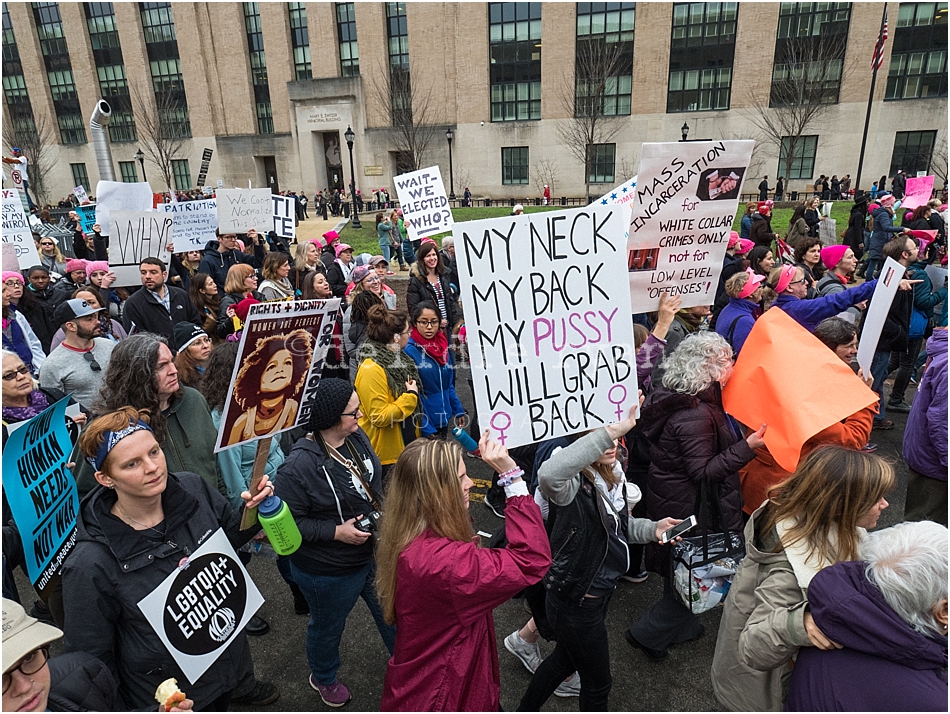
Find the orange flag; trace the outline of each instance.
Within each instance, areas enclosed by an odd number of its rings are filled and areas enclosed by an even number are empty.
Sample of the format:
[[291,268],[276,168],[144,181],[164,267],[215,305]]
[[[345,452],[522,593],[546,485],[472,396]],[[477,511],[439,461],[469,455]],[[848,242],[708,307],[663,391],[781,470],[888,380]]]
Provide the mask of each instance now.
[[870,389],[826,346],[780,309],[769,309],[754,325],[736,362],[734,372],[723,391],[723,401],[726,412],[754,430],[764,423],[768,425],[764,438],[769,452],[780,466],[788,472],[794,472],[800,459],[802,446],[811,437],[835,423],[877,402],[880,397]]

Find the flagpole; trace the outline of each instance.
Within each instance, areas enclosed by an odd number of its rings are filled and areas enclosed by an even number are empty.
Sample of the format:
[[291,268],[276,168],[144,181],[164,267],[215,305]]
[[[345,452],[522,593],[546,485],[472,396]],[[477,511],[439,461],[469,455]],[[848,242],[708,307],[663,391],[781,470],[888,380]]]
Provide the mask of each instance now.
[[[856,192],[861,186],[861,177],[862,173],[867,141],[870,120],[878,67],[877,56],[872,59],[873,67],[866,117],[863,132],[857,172],[856,171],[855,187]],[[882,15],[881,28],[879,35],[878,43],[881,44],[880,51],[883,58],[884,49],[881,38],[886,20],[887,10],[887,4],[885,1]]]

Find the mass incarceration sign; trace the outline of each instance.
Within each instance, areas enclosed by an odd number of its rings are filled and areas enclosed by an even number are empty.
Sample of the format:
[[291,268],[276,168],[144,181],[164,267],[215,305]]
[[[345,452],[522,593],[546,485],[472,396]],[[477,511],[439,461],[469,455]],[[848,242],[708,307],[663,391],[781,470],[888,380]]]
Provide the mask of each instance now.
[[626,207],[592,205],[585,208],[507,217],[455,224],[454,234],[474,383],[475,398],[482,426],[490,428],[493,436],[508,448],[592,429],[622,419],[639,400],[629,292],[625,278]]
[[66,424],[66,412],[69,399],[65,397],[9,434],[3,449],[3,489],[21,538],[27,573],[32,583],[42,590],[58,570],[74,545],[79,500],[75,482],[66,464],[73,447]]
[[635,200],[630,202],[631,213],[626,259],[632,307],[634,313],[656,311],[662,294],[681,297],[683,308],[713,304],[730,233],[734,221],[743,178],[749,164],[754,140],[731,141],[643,143]]
[[229,646],[264,602],[264,598],[243,566],[223,530],[219,529],[178,566],[156,589],[138,603],[138,607],[191,684],[195,683]]
[[444,232],[452,229],[454,223],[438,165],[397,176],[394,180],[405,224],[410,240],[418,240],[424,237]]

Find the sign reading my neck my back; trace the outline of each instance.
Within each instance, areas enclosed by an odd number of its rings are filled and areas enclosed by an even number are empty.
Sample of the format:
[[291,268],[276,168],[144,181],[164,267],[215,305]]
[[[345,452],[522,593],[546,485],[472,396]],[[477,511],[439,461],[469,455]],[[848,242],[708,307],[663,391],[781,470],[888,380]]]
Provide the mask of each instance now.
[[454,235],[478,412],[494,438],[511,447],[593,429],[621,419],[638,400],[635,355],[625,256],[629,211],[625,206],[590,206],[585,208],[507,217],[455,224]]

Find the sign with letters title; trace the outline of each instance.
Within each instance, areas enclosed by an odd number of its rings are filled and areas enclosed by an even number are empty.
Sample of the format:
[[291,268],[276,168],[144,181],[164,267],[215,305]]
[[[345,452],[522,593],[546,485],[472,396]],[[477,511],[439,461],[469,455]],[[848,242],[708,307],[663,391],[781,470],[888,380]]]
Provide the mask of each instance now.
[[281,238],[291,240],[295,240],[296,204],[296,200],[292,197],[276,195],[278,194],[271,195],[272,203],[272,210],[273,216],[271,229]]
[[713,304],[725,254],[736,211],[743,178],[750,161],[754,140],[662,143],[643,143],[636,189],[636,200],[629,203],[631,213],[626,261],[633,313],[657,310],[661,294],[680,296],[683,308]]
[[37,249],[32,236],[32,230],[21,202],[21,193],[14,189],[2,189],[2,237],[3,243],[12,245],[20,269],[26,269],[40,262]]
[[164,203],[159,205],[159,211],[171,215],[173,222],[175,252],[184,252],[204,249],[208,241],[216,240],[217,217],[216,198],[197,201],[187,201],[172,203]]
[[410,240],[414,240],[451,230],[454,223],[438,165],[397,176],[394,180],[405,224]]
[[220,233],[246,233],[253,228],[264,235],[273,228],[273,207],[270,189],[229,189],[219,188],[216,193],[218,216],[218,228]]
[[144,257],[157,257],[169,266],[171,254],[167,247],[173,240],[173,229],[174,221],[171,214],[155,211],[120,211],[112,210],[110,214],[111,229],[108,255],[110,268],[116,275],[115,286],[133,286],[142,284],[139,266]]
[[596,428],[622,419],[638,401],[635,351],[624,255],[629,211],[625,207],[593,205],[584,208],[506,217],[455,224],[454,235],[471,358],[475,398],[482,425],[492,430],[492,436],[508,448]]

